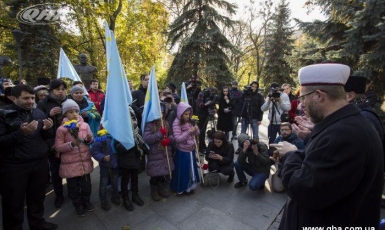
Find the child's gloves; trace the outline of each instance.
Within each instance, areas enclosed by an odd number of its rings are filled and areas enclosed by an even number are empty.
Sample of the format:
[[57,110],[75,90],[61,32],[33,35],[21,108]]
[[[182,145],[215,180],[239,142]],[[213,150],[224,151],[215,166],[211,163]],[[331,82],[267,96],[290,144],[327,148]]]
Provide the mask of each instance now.
[[171,144],[171,140],[168,136],[166,139],[165,137],[162,141],[161,139],[161,142],[160,142],[163,147],[167,146]]
[[167,133],[167,132],[166,128],[162,127],[159,129],[159,130],[164,137]]

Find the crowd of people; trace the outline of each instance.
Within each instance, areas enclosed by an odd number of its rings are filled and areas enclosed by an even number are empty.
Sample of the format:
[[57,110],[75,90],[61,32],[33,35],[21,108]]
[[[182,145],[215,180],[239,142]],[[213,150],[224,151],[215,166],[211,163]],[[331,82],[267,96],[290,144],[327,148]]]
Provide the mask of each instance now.
[[[138,175],[144,170],[149,177],[151,199],[157,201],[169,197],[172,191],[178,195],[192,195],[202,180],[200,154],[204,155],[210,173],[219,173],[227,177],[227,182],[232,183],[236,174],[238,180],[233,187],[237,189],[247,186],[253,191],[264,188],[272,165],[276,165],[283,185],[289,198],[285,207],[280,229],[297,229],[314,226],[377,226],[379,222],[384,166],[383,152],[384,132],[382,123],[365,96],[368,91],[365,77],[351,76],[349,67],[341,64],[317,64],[304,67],[299,72],[300,87],[292,94],[290,84],[270,83],[265,98],[259,90],[259,83],[254,81],[242,90],[238,89],[238,81],[233,81],[218,92],[216,87],[201,88],[201,82],[194,78],[190,79],[186,88],[188,102],[182,102],[174,83],[169,83],[160,93],[162,118],[145,124],[144,130],[139,130],[149,81],[149,74],[141,74],[139,88],[132,91],[133,103],[129,105],[132,127],[125,127],[128,132],[133,132],[134,146],[128,149],[104,129],[101,122],[104,109],[105,95],[99,88],[99,80],[91,80],[88,91],[82,82],[73,82],[71,88],[61,79],[41,79],[34,89],[24,81],[15,86],[10,78],[0,79],[0,146],[3,150],[0,156],[0,194],[2,198],[3,229],[21,229],[24,221],[24,202],[27,206],[27,216],[30,229],[57,229],[57,225],[43,219],[45,191],[47,180],[52,183],[55,196],[54,206],[59,209],[65,200],[63,192],[63,178],[67,181],[68,194],[79,218],[96,209],[90,201],[92,186],[90,174],[94,170],[92,158],[99,162],[100,174],[99,197],[102,209],[107,211],[111,209],[110,201],[117,205],[122,204],[127,211],[134,211],[134,205],[143,206],[144,202],[139,196]],[[268,113],[268,140],[265,144],[260,138],[259,131],[264,112]],[[107,197],[107,186],[111,186],[111,198]],[[238,143],[238,149],[233,148],[235,139]],[[241,133],[237,133],[239,122]]]

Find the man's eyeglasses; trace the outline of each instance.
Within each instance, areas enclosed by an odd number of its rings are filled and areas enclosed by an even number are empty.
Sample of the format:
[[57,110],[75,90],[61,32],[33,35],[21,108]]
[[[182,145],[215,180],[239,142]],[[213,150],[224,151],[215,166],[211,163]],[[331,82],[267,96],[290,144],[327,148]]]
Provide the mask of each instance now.
[[307,96],[316,92],[317,91],[312,91],[312,92],[299,96],[298,99],[302,102],[305,98]]

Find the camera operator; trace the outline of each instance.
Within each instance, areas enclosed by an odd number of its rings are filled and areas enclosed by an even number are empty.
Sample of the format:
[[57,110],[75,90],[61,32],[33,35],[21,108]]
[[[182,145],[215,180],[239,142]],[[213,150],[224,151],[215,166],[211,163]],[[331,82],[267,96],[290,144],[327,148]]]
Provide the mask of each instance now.
[[254,191],[258,189],[263,189],[266,180],[268,179],[270,170],[271,163],[269,158],[267,145],[261,142],[256,143],[246,134],[240,134],[238,138],[238,143],[240,147],[238,150],[239,154],[237,161],[235,163],[235,168],[237,176],[239,180],[234,186],[234,188],[239,188],[243,187],[247,185],[248,181],[246,177],[245,172],[252,177],[249,183],[249,188]]
[[176,104],[180,104],[179,103],[181,99],[177,93],[176,92],[176,87],[174,83],[168,83],[167,86],[166,90],[167,89],[169,89],[171,92],[174,99],[174,101]]
[[246,133],[250,124],[251,126],[253,135],[252,138],[259,142],[259,126],[261,123],[263,116],[263,112],[261,111],[261,107],[264,102],[264,97],[258,92],[259,84],[257,81],[253,81],[249,87],[245,87],[242,100],[244,104],[243,107],[242,116],[241,129],[241,133]]
[[[177,115],[177,105],[174,100],[174,98],[171,91],[170,90],[166,88],[162,93],[160,99],[165,105],[165,111],[164,118],[169,124],[173,124],[174,121]],[[170,132],[172,132],[172,129],[170,129]]]
[[197,78],[193,77],[186,83],[186,91],[188,99],[188,103],[191,105],[193,112],[194,115],[197,115],[197,103],[196,101],[200,92],[201,92],[201,81],[196,79]]
[[230,91],[230,100],[233,106],[231,113],[232,113],[232,123],[233,125],[232,136],[231,140],[236,140],[237,138],[238,116],[239,117],[241,117],[242,111],[242,99],[243,95],[241,91],[239,90],[238,89],[238,83],[237,81],[233,81],[232,83],[232,87]]
[[203,90],[198,94],[197,103],[197,113],[199,120],[198,125],[200,132],[201,130],[199,137],[199,152],[205,153],[204,152],[206,151],[206,147],[205,138],[207,126],[210,116],[213,116],[210,118],[214,119],[215,108],[215,104],[218,99],[217,90],[215,87],[210,87]]
[[277,134],[280,134],[280,124],[282,123],[281,119],[281,115],[290,110],[291,106],[289,98],[287,94],[281,92],[278,83],[273,82],[270,87],[270,91],[268,95],[265,100],[264,104],[261,106],[261,110],[264,111],[270,110],[269,111],[268,117],[270,121],[268,128],[268,132],[269,144],[274,142],[275,138],[276,138]]

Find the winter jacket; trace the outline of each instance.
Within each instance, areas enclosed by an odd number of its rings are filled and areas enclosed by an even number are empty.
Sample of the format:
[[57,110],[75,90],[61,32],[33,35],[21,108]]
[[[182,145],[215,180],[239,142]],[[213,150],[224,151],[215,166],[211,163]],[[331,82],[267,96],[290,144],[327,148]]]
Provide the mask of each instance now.
[[251,146],[245,153],[242,148],[240,149],[239,154],[237,161],[241,164],[248,164],[257,172],[269,174],[270,170],[271,164],[268,153],[268,149],[265,143],[259,142],[258,144],[258,148],[260,151],[258,155],[255,155],[251,149]]
[[[0,146],[1,150],[0,157],[0,169],[5,166],[2,164],[11,164],[26,163],[44,158],[48,155],[49,148],[44,139],[52,136],[52,128],[46,131],[42,129],[43,125],[43,120],[47,118],[45,114],[40,109],[25,110],[13,104],[4,107],[0,111]],[[20,129],[20,124],[33,121],[34,120],[38,121],[38,126],[34,133],[26,136]]]
[[[263,111],[262,113],[261,107],[264,103],[264,99],[262,95],[256,90],[255,92],[251,92],[250,96],[249,109],[247,109],[247,105],[248,105],[245,95],[243,97],[241,101],[242,107],[244,103],[244,107],[242,113],[242,117],[245,118],[249,118],[250,115],[251,117],[251,119],[257,119],[258,121],[262,121],[263,115]],[[246,113],[249,111],[250,114]]]
[[274,141],[274,143],[278,143],[281,142],[286,141],[294,145],[299,149],[304,149],[305,146],[303,140],[297,137],[298,136],[294,133],[293,132],[287,140],[286,140],[281,136],[283,135],[279,135]]
[[233,127],[232,120],[232,115],[231,111],[230,111],[226,113],[225,112],[224,110],[227,108],[231,110],[233,107],[233,105],[229,97],[227,101],[224,99],[224,95],[222,93],[219,102],[219,108],[217,112],[218,116],[217,129],[225,132],[232,131]]
[[195,149],[196,145],[195,144],[195,136],[199,136],[200,132],[198,128],[194,133],[190,133],[190,131],[189,131],[192,126],[191,122],[187,122],[182,125],[180,120],[182,115],[187,109],[191,109],[191,107],[186,103],[182,102],[178,104],[177,111],[177,117],[174,122],[173,125],[173,129],[174,139],[177,145],[177,149],[178,149],[185,152],[189,152]]
[[272,100],[268,97],[267,96],[264,103],[261,107],[261,111],[265,111],[269,110],[268,118],[272,124],[281,124],[281,114],[290,110],[291,106],[289,98],[287,94],[285,93],[281,93],[279,101],[275,102],[274,111],[274,117],[272,121],[272,117],[273,111],[272,113],[273,108],[273,104]]
[[[118,167],[117,160],[117,155],[118,154],[113,151],[113,146],[114,142],[111,136],[109,134],[106,139],[103,141],[98,141],[102,138],[101,137],[95,138],[95,140],[93,144],[92,143],[91,151],[92,157],[99,162],[99,166],[101,167],[112,168],[116,168]],[[108,155],[110,156],[110,161],[106,162],[107,161],[103,161],[103,158]]]
[[64,117],[62,114],[58,114],[54,116],[50,116],[50,111],[55,107],[62,107],[62,103],[67,99],[66,97],[63,101],[59,101],[48,95],[42,100],[38,102],[37,107],[37,108],[41,110],[45,113],[47,117],[51,118],[53,121],[53,129],[54,131],[52,137],[50,137],[47,141],[48,144],[50,148],[54,146],[56,131],[61,125]]
[[[55,143],[55,150],[61,154],[61,162],[59,170],[59,173],[62,178],[71,178],[91,173],[93,170],[93,162],[91,158],[91,153],[89,145],[82,143],[78,146],[72,148],[71,143],[74,139],[66,127],[60,126],[57,130],[56,134]],[[79,127],[78,138],[83,140],[87,135],[92,133],[88,124],[84,122],[82,118],[79,115],[78,120]],[[69,121],[68,119],[64,117],[63,122]],[[90,143],[94,140],[92,139]]]
[[100,91],[102,90],[97,90],[95,93],[92,89],[88,89],[87,91],[89,95],[90,100],[93,102],[98,112],[101,113],[100,106],[101,102],[104,98],[105,96],[104,92]]
[[208,146],[205,157],[209,164],[214,161],[218,161],[217,160],[209,158],[210,151],[214,151],[216,155],[217,154],[223,157],[223,160],[218,162],[222,165],[230,165],[233,163],[234,157],[234,147],[232,143],[228,141],[227,142],[222,144],[222,146],[218,147],[211,141]]
[[147,88],[143,88],[143,87],[144,86],[140,85],[138,90],[132,92],[132,96],[133,102],[131,106],[135,113],[136,117],[137,117],[139,126],[140,126],[142,118],[143,108],[145,100],[146,92],[147,92]]
[[[151,177],[161,176],[170,174],[169,173],[168,165],[170,165],[170,170],[173,171],[174,169],[172,154],[173,151],[171,142],[167,147],[168,157],[168,163],[167,161],[167,157],[165,153],[165,148],[159,142],[164,139],[164,136],[160,133],[159,129],[160,125],[158,120],[154,122],[150,122],[145,125],[143,140],[149,145],[149,151],[147,155],[147,175]],[[170,128],[167,122],[164,120],[164,124],[169,133]],[[172,135],[168,135],[172,142],[174,138]]]
[[242,112],[242,105],[243,105],[242,101],[243,93],[237,88],[231,88],[230,93],[230,98],[231,102],[233,105],[232,112],[231,110],[232,115],[234,115],[238,117],[240,117]]
[[128,150],[118,141],[115,138],[114,142],[114,146],[117,152],[117,158],[118,166],[119,168],[128,169],[139,169],[141,162],[141,152],[138,148],[136,144],[135,145],[135,146]]

